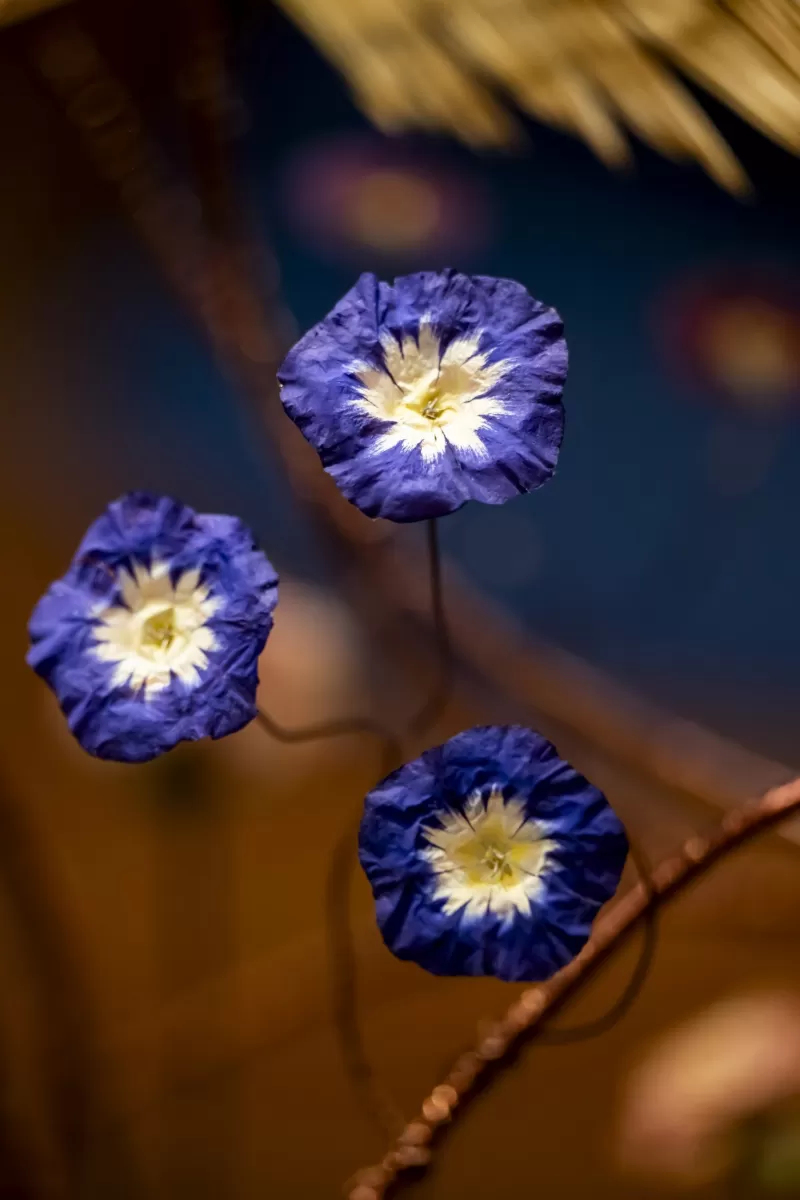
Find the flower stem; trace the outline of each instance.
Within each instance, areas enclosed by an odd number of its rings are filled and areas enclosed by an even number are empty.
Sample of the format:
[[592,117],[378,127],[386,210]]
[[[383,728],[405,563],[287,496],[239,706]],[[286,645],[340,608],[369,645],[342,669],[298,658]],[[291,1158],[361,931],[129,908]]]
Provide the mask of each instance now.
[[[569,1044],[594,1038],[608,1032],[624,1018],[633,1006],[646,983],[658,947],[658,906],[650,904],[643,914],[642,921],[644,936],[640,953],[630,978],[622,992],[605,1013],[598,1017],[577,1026],[540,1029],[537,1036],[540,1043],[551,1045]],[[629,850],[630,857],[636,869],[639,882],[648,888],[651,873],[640,849],[631,843]]]
[[438,675],[436,684],[428,699],[408,723],[408,734],[419,735],[427,730],[439,717],[447,704],[453,684],[453,655],[448,631],[442,582],[441,559],[437,519],[430,519],[427,523],[428,556],[433,623],[437,649]]
[[484,1032],[476,1046],[459,1057],[444,1080],[425,1098],[419,1114],[406,1126],[380,1164],[356,1173],[348,1193],[350,1200],[381,1200],[387,1191],[417,1179],[402,1172],[427,1166],[433,1156],[429,1144],[464,1106],[469,1096],[488,1087],[510,1060],[511,1053],[523,1039],[532,1040],[546,1019],[555,1013],[594,976],[601,965],[625,943],[637,925],[653,912],[682,893],[688,885],[731,851],[800,810],[800,777],[728,812],[715,832],[691,837],[676,854],[669,857],[636,884],[597,923],[592,937],[578,956],[548,981],[525,990],[488,1032]]
[[[403,1125],[402,1114],[376,1077],[369,1060],[362,1033],[357,991],[357,966],[351,919],[351,896],[360,812],[356,822],[347,821],[335,845],[327,873],[325,895],[325,910],[333,1018],[346,1074],[364,1112],[385,1136],[393,1137]],[[391,731],[368,718],[345,718],[294,729],[284,728],[260,708],[256,717],[264,729],[278,741],[289,745],[326,738],[367,733],[379,737],[382,748],[380,774],[381,779],[402,762],[402,749],[398,739]]]
[[[358,828],[348,822],[338,840],[331,860],[326,887],[326,916],[331,969],[333,1015],[347,1074],[365,1112],[380,1128],[384,1136],[394,1137],[404,1126],[403,1114],[375,1076],[364,1044],[358,1008],[356,959],[350,917],[350,903]],[[438,650],[438,671],[436,683],[430,695],[407,725],[407,736],[420,735],[436,721],[446,705],[452,686],[452,660],[445,613],[437,522],[428,521],[428,553],[432,610]],[[364,717],[343,718],[292,729],[284,727],[264,710],[258,709],[257,719],[266,732],[282,743],[295,744],[341,736],[369,734],[380,739],[383,748],[380,778],[401,764],[404,752],[397,736],[377,721]]]
[[342,736],[365,734],[373,735],[382,740],[387,748],[384,761],[388,763],[400,761],[401,753],[399,742],[393,733],[378,722],[366,717],[340,718],[296,728],[285,728],[264,710],[259,707],[256,718],[267,733],[277,741],[286,744],[296,744]]
[[[427,521],[427,537],[431,606],[437,653],[437,675],[434,687],[418,711],[409,719],[406,729],[406,736],[419,736],[434,724],[445,708],[453,686],[453,656],[448,630],[442,578],[441,559],[437,519]],[[278,741],[291,744],[333,737],[368,733],[384,739],[394,752],[387,754],[387,759],[398,764],[403,760],[398,739],[380,723],[369,718],[342,718],[293,729],[284,727],[264,710],[259,708],[257,718],[265,730]]]

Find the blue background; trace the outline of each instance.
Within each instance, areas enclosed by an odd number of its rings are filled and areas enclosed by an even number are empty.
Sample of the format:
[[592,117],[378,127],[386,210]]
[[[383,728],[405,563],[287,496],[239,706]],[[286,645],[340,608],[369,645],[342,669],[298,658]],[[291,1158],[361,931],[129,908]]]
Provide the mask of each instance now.
[[[555,482],[498,510],[471,505],[444,523],[444,543],[473,580],[533,630],[610,670],[645,694],[773,752],[792,757],[798,701],[800,566],[796,534],[800,499],[800,429],[792,411],[773,419],[727,407],[671,370],[659,336],[660,307],[683,280],[733,267],[769,267],[796,274],[800,247],[796,217],[800,178],[797,164],[712,103],[712,109],[759,185],[756,199],[745,204],[724,194],[695,168],[673,166],[637,145],[637,171],[614,176],[577,142],[532,125],[529,153],[475,155],[447,141],[411,140],[488,198],[486,243],[452,265],[471,271],[516,277],[564,316],[571,352],[565,445]],[[114,205],[77,228],[23,302],[32,327],[49,329],[46,371],[59,382],[43,460],[64,475],[90,456],[94,469],[83,481],[87,509],[130,486],[162,487],[197,505],[235,510],[252,523],[279,568],[313,576],[321,573],[317,546],[290,505],[278,463],[265,458],[257,431],[238,406],[197,331],[182,314]],[[233,49],[239,89],[251,120],[235,149],[250,208],[277,252],[284,295],[302,329],[320,319],[364,268],[387,272],[380,256],[329,253],[299,233],[286,202],[285,172],[303,146],[365,127],[339,78],[286,22],[251,14]],[[756,464],[753,481],[738,491],[721,488],[711,458],[720,444],[735,464]],[[40,368],[41,344],[14,347],[29,372]],[[396,273],[433,266],[429,253],[405,255]]]

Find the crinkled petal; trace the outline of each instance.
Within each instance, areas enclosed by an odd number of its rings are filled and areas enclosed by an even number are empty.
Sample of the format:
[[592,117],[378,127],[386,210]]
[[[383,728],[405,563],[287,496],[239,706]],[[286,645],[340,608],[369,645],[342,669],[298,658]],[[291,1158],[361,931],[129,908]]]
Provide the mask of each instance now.
[[[309,331],[289,353],[278,374],[284,408],[310,442],[346,497],[370,516],[411,522],[446,515],[472,499],[495,505],[543,485],[554,473],[563,433],[562,393],[567,371],[567,349],[560,317],[513,281],[447,271],[399,277],[391,286],[366,273],[325,319]],[[443,412],[427,402],[438,385],[446,394]],[[438,356],[438,377],[427,379]],[[397,405],[398,396],[411,406]]]
[[[436,975],[492,975],[507,980],[545,980],[570,961],[587,941],[596,912],[616,891],[628,851],[624,829],[600,791],[559,758],[552,744],[534,731],[517,726],[486,726],[467,730],[389,775],[367,796],[359,841],[360,860],[373,889],[378,922],[386,944],[399,958],[413,961]],[[461,884],[452,867],[473,832],[481,851],[494,852],[480,825],[480,813],[494,830],[504,809],[509,814],[509,845],[524,843],[521,861],[528,862],[538,834],[544,849],[537,879],[528,870],[520,871],[513,891],[493,884],[490,892],[482,882]],[[468,835],[451,839],[454,852],[448,861],[448,829],[465,828]],[[524,835],[515,839],[514,831],[524,828]],[[444,829],[432,838],[430,830]]]
[[[224,736],[246,725],[256,714],[257,662],[271,628],[278,592],[278,575],[238,518],[201,514],[169,498],[138,492],[116,500],[88,530],[66,575],[48,589],[31,615],[28,662],[53,689],[74,735],[88,752],[99,757],[134,762],[152,759],[181,741]],[[180,605],[195,602],[185,626],[192,647],[174,660],[141,666],[138,686],[134,658],[118,649],[126,619],[164,593]]]

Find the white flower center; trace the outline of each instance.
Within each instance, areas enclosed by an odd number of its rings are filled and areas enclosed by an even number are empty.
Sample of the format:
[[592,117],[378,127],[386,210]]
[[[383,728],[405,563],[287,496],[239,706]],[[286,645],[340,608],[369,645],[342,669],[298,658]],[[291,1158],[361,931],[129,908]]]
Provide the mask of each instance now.
[[541,825],[527,818],[524,804],[518,799],[504,800],[500,788],[493,788],[485,804],[480,791],[469,797],[462,811],[441,815],[438,827],[426,827],[423,831],[430,848],[423,850],[423,855],[430,864],[436,877],[435,897],[444,901],[444,912],[449,915],[462,910],[466,917],[481,917],[490,912],[508,917],[517,912],[530,916],[532,902],[541,890],[549,855],[557,843],[547,837]]
[[146,700],[166,687],[174,675],[189,687],[200,683],[201,672],[208,664],[207,652],[217,647],[216,637],[206,622],[220,608],[221,600],[210,597],[208,589],[200,584],[200,571],[195,569],[184,572],[173,586],[167,562],[155,562],[150,569],[140,564],[133,564],[133,576],[124,570],[120,572],[119,584],[125,606],[108,606],[94,613],[96,645],[92,649],[99,659],[116,664],[111,680],[114,686],[128,685],[135,690],[142,690]]
[[480,333],[451,342],[443,352],[428,318],[422,318],[418,339],[406,337],[401,344],[390,334],[382,338],[385,369],[357,363],[352,369],[360,382],[359,395],[354,402],[361,410],[390,423],[393,427],[376,439],[375,452],[400,447],[407,450],[419,448],[424,461],[434,461],[445,453],[448,444],[479,457],[487,455],[480,433],[487,425],[486,418],[504,413],[504,403],[488,393],[512,365],[507,361],[488,363],[486,354],[479,353]]

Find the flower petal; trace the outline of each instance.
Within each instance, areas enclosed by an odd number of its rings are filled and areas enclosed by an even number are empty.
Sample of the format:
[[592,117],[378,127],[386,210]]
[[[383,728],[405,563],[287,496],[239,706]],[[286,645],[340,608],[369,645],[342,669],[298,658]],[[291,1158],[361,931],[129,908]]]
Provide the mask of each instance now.
[[464,732],[389,775],[367,796],[360,834],[360,859],[374,892],[378,922],[387,945],[398,957],[412,960],[435,974],[492,975],[509,980],[544,980],[571,960],[585,944],[598,908],[615,893],[627,854],[625,831],[600,791],[559,758],[553,746],[536,732],[517,726],[485,726]]
[[279,371],[284,407],[313,446],[347,498],[369,515],[400,521],[426,519],[454,511],[470,499],[496,504],[543,485],[554,472],[563,431],[561,396],[567,368],[567,353],[560,317],[515,282],[448,271],[399,277],[391,286],[365,274],[330,314],[295,345]]
[[66,575],[48,589],[31,616],[28,661],[54,690],[76,738],[94,756],[138,762],[157,756],[183,740],[224,736],[247,724],[256,714],[257,659],[271,628],[279,581],[270,563],[256,547],[251,533],[234,517],[200,514],[170,498],[132,492],[112,504],[87,532]]

